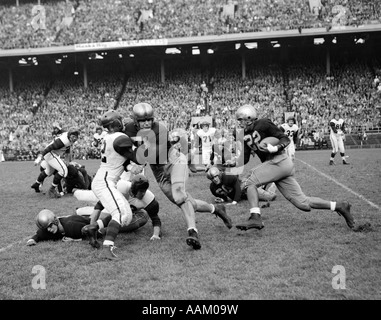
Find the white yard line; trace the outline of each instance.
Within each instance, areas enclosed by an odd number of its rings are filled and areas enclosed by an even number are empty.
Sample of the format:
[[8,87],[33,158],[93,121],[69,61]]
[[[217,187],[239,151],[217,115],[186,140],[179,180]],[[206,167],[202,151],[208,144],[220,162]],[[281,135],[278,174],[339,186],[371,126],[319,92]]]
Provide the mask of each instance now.
[[0,253],[1,253],[13,247],[14,245],[24,243],[25,247],[26,245],[26,241],[32,237],[28,237],[26,238],[25,238],[16,242],[12,243],[5,247],[1,248],[0,249]]
[[322,172],[313,166],[299,159],[296,159],[315,171],[319,173],[319,174],[333,182],[359,198],[367,203],[371,206],[381,211],[381,207],[371,201],[367,199],[362,195],[354,191],[345,185],[341,183],[335,179]]

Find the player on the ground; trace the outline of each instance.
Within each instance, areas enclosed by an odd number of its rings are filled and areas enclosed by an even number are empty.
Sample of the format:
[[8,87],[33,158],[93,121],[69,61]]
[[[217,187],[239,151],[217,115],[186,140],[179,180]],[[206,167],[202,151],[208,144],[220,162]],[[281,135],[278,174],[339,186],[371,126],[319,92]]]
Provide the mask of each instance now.
[[333,118],[330,122],[329,124],[330,128],[330,139],[332,146],[332,150],[330,159],[329,163],[330,165],[334,165],[334,158],[337,152],[340,152],[340,155],[342,159],[342,163],[345,165],[349,164],[346,159],[345,152],[344,144],[345,124],[344,120],[340,117],[339,113],[335,113]]
[[136,162],[135,153],[133,150],[133,145],[131,139],[123,133],[123,125],[122,116],[114,110],[109,110],[103,114],[100,121],[102,126],[108,130],[107,134],[104,138],[101,151],[101,164],[93,180],[91,188],[95,195],[104,207],[111,215],[112,219],[108,225],[101,252],[100,257],[113,260],[118,259],[114,252],[114,243],[121,226],[126,226],[132,221],[132,210],[127,200],[120,191],[116,189],[116,184],[127,165],[132,161]]
[[184,214],[187,226],[188,236],[185,242],[194,249],[200,249],[201,246],[196,225],[195,211],[209,212],[220,217],[228,228],[232,227],[231,219],[227,216],[224,205],[215,205],[209,204],[201,200],[194,199],[186,190],[186,182],[189,176],[188,165],[188,139],[186,131],[181,129],[174,130],[169,134],[166,128],[158,122],[154,120],[154,111],[151,105],[147,103],[138,103],[133,108],[133,121],[125,125],[125,133],[130,136],[137,148],[137,159],[139,164],[149,163],[153,173],[161,189],[168,199],[180,208]]
[[73,189],[78,189],[91,190],[92,177],[90,176],[85,168],[85,166],[80,164],[76,162],[70,162],[67,167],[68,168],[68,172],[67,177],[63,179],[67,194],[68,193],[73,193]]
[[[118,181],[117,188],[125,197],[128,201],[133,212],[133,218],[130,224],[120,228],[119,232],[129,232],[138,228],[146,224],[149,218],[151,219],[153,228],[153,234],[149,240],[161,240],[161,221],[158,215],[159,209],[159,204],[154,195],[149,189],[149,181],[144,175],[138,174],[133,177],[131,181],[127,181],[122,179]],[[85,207],[77,209],[77,214],[84,215],[89,215],[91,220],[91,224],[82,230],[91,238],[92,237],[96,242],[96,235],[95,231],[99,229],[96,224],[94,225],[100,216],[109,215],[92,191],[84,190],[75,190],[74,195],[78,200],[94,202],[98,201],[94,207]]]
[[[245,187],[242,183],[238,175],[230,174],[226,174],[225,172],[221,171],[215,165],[208,170],[207,174],[207,178],[212,181],[210,185],[210,189],[213,195],[217,197],[215,200],[216,203],[228,202],[232,205],[236,205],[239,201],[243,200],[247,200],[247,191]],[[269,190],[266,186],[258,187],[259,200],[268,202],[276,199],[276,193]]]
[[80,131],[76,128],[72,128],[67,132],[63,133],[52,141],[44,150],[39,157],[35,161],[35,165],[40,164],[40,169],[41,171],[35,183],[31,186],[38,194],[40,191],[40,187],[48,176],[54,174],[53,182],[48,192],[49,197],[54,198],[58,198],[61,196],[56,187],[60,184],[61,180],[67,176],[68,170],[64,160],[60,157],[66,154],[67,163],[71,161],[71,147],[78,139]]
[[295,159],[295,146],[297,145],[298,141],[298,133],[299,129],[297,125],[294,117],[289,117],[286,122],[287,123],[283,123],[280,127],[290,139],[290,144],[286,147],[285,151],[288,156],[294,161]]
[[[57,217],[52,211],[47,209],[42,209],[37,215],[35,221],[38,229],[35,235],[28,239],[27,243],[28,247],[34,245],[41,241],[52,240],[73,241],[79,241],[85,239],[85,237],[81,231],[83,227],[90,223],[90,219],[91,218],[77,215],[72,215],[60,217]],[[103,218],[98,220],[97,222],[102,225],[104,224],[108,224],[108,221],[112,218],[107,216]]]
[[[244,105],[236,110],[236,118],[241,128],[243,128],[243,134],[239,135],[244,142],[244,161],[245,165],[250,159],[250,156],[256,154],[262,163],[256,166],[250,170],[247,178],[242,180],[247,189],[247,195],[250,207],[250,217],[247,221],[235,226],[239,229],[246,230],[252,228],[260,229],[264,227],[260,213],[258,192],[257,187],[273,182],[275,183],[280,193],[296,207],[303,211],[309,211],[312,209],[322,209],[336,211],[339,215],[343,216],[349,228],[354,228],[355,223],[350,211],[351,205],[346,201],[342,201],[338,202],[325,200],[317,197],[307,197],[303,192],[300,186],[294,176],[295,171],[294,164],[289,157],[285,154],[284,149],[289,145],[290,141],[288,137],[273,123],[268,119],[258,119],[256,109],[250,105]],[[260,142],[267,137],[274,137],[280,140],[276,145],[261,144]]]

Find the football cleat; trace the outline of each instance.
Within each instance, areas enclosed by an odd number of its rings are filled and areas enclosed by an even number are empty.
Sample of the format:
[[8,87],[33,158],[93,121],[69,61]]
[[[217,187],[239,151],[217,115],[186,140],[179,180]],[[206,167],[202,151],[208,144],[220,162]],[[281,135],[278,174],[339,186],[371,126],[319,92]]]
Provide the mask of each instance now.
[[224,223],[227,227],[229,229],[233,228],[232,227],[232,221],[230,217],[226,214],[226,209],[224,205],[222,204],[216,204],[215,207],[215,211],[212,213],[214,214],[222,219]]
[[350,163],[343,159],[342,163],[343,161],[343,165],[349,165]]
[[89,244],[93,247],[99,249],[100,247],[100,245],[98,241],[97,242],[97,237],[98,231],[97,233],[98,227],[98,226],[95,222],[94,224],[90,224],[85,226],[81,229],[81,233],[89,239]]
[[351,205],[346,201],[342,201],[344,202],[338,202],[336,206],[336,210],[335,210],[339,215],[344,217],[349,228],[353,229],[355,225],[355,222],[353,217],[351,213],[350,212]]
[[102,259],[114,260],[118,260],[118,258],[113,251],[117,247],[113,246],[103,245],[99,256]]
[[189,229],[191,230],[188,230],[188,236],[186,240],[187,245],[188,245],[194,248],[193,249],[197,250],[201,248],[201,245],[199,240],[197,231],[193,229]]
[[51,198],[59,198],[61,197],[60,192],[59,194],[56,188],[52,186],[52,187],[49,188],[48,192],[48,196]]
[[333,160],[330,160],[329,163],[329,165],[334,165],[335,164]]
[[257,213],[252,213],[250,217],[247,222],[244,222],[240,224],[236,225],[236,228],[240,230],[244,230],[245,231],[254,228],[259,230],[265,227],[262,221],[261,215]]
[[36,182],[32,185],[31,184],[31,188],[35,190],[36,193],[40,193],[41,192],[40,189],[40,184]]
[[190,171],[193,173],[197,173],[198,171],[195,165],[193,164],[189,164],[188,166]]

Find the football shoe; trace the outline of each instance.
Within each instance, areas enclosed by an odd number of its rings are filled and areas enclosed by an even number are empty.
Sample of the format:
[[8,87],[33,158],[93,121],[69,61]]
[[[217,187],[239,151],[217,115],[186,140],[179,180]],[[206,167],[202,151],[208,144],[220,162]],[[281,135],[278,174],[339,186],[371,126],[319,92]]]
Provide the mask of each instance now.
[[257,213],[252,213],[248,220],[247,221],[237,225],[236,226],[237,229],[246,231],[247,230],[254,228],[259,230],[265,227],[262,221],[261,215]]
[[199,240],[197,231],[193,229],[189,229],[191,230],[188,230],[188,236],[186,240],[187,245],[188,245],[194,248],[193,249],[197,250],[201,248],[201,245]]
[[336,204],[336,208],[335,211],[341,216],[343,216],[349,228],[353,229],[355,225],[355,222],[353,217],[351,213],[350,212],[351,205],[346,201],[342,201],[344,202],[339,202]]
[[36,182],[32,185],[31,184],[31,188],[35,190],[36,193],[40,193],[41,192],[40,188],[40,184]]

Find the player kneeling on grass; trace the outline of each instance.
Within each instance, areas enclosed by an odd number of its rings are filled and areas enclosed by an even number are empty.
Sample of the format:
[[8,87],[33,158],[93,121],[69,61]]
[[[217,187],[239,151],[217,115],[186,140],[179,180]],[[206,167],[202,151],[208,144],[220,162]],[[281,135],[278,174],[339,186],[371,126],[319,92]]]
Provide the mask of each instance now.
[[[153,234],[149,240],[161,240],[161,221],[158,215],[159,209],[159,204],[155,198],[154,194],[149,190],[149,181],[144,175],[138,174],[133,177],[132,181],[127,181],[122,179],[118,181],[117,188],[125,197],[130,204],[133,215],[131,223],[129,225],[120,227],[119,232],[131,232],[145,225],[149,219],[151,219],[153,228]],[[90,243],[93,247],[97,242],[97,235],[96,231],[103,228],[97,223],[98,217],[102,218],[110,214],[105,210],[99,201],[92,210],[91,206],[77,209],[77,214],[84,215],[90,215],[91,224],[83,228],[82,232],[90,238]],[[94,201],[96,198],[92,191],[80,190],[76,190],[75,195],[78,200],[89,201]],[[102,226],[107,228],[107,225]]]
[[[246,189],[243,185],[238,175],[227,174],[216,167],[212,166],[207,173],[207,178],[212,181],[210,185],[210,189],[213,195],[216,196],[215,202],[218,203],[228,202],[227,205],[235,205],[241,200],[247,200],[247,194]],[[267,204],[261,207],[269,207],[269,201],[275,200],[276,196],[275,192],[272,191],[270,186],[274,184],[270,184],[269,188],[261,187],[258,188],[259,200],[268,202]]]
[[[61,240],[66,242],[73,241],[79,241],[86,238],[81,231],[83,227],[90,223],[90,219],[91,218],[77,215],[72,215],[60,217],[57,217],[52,211],[47,209],[42,209],[37,215],[35,220],[37,225],[38,229],[35,235],[27,241],[27,245],[29,246],[37,244],[37,242],[51,240]],[[111,218],[110,216],[106,216],[98,222],[103,225],[108,224]]]
[[67,167],[68,169],[68,174],[66,178],[64,178],[64,181],[67,193],[73,193],[73,189],[78,189],[91,190],[91,186],[92,178],[88,173],[84,165],[82,165],[76,162],[70,162]]
[[311,211],[311,209],[320,209],[336,211],[339,215],[343,216],[349,228],[353,229],[355,225],[354,219],[350,212],[351,205],[346,201],[339,202],[326,200],[316,197],[307,197],[303,192],[299,184],[294,176],[295,170],[294,163],[286,154],[284,150],[289,145],[290,141],[287,135],[283,132],[272,122],[268,119],[258,119],[256,109],[250,105],[244,105],[236,110],[236,117],[240,127],[243,129],[244,153],[244,164],[248,163],[251,155],[257,155],[262,163],[256,166],[249,171],[249,176],[243,181],[247,190],[247,195],[250,207],[250,216],[248,221],[236,225],[237,229],[246,230],[253,228],[260,229],[264,227],[260,213],[258,192],[257,188],[262,185],[274,182],[280,193],[297,208],[303,211]]

